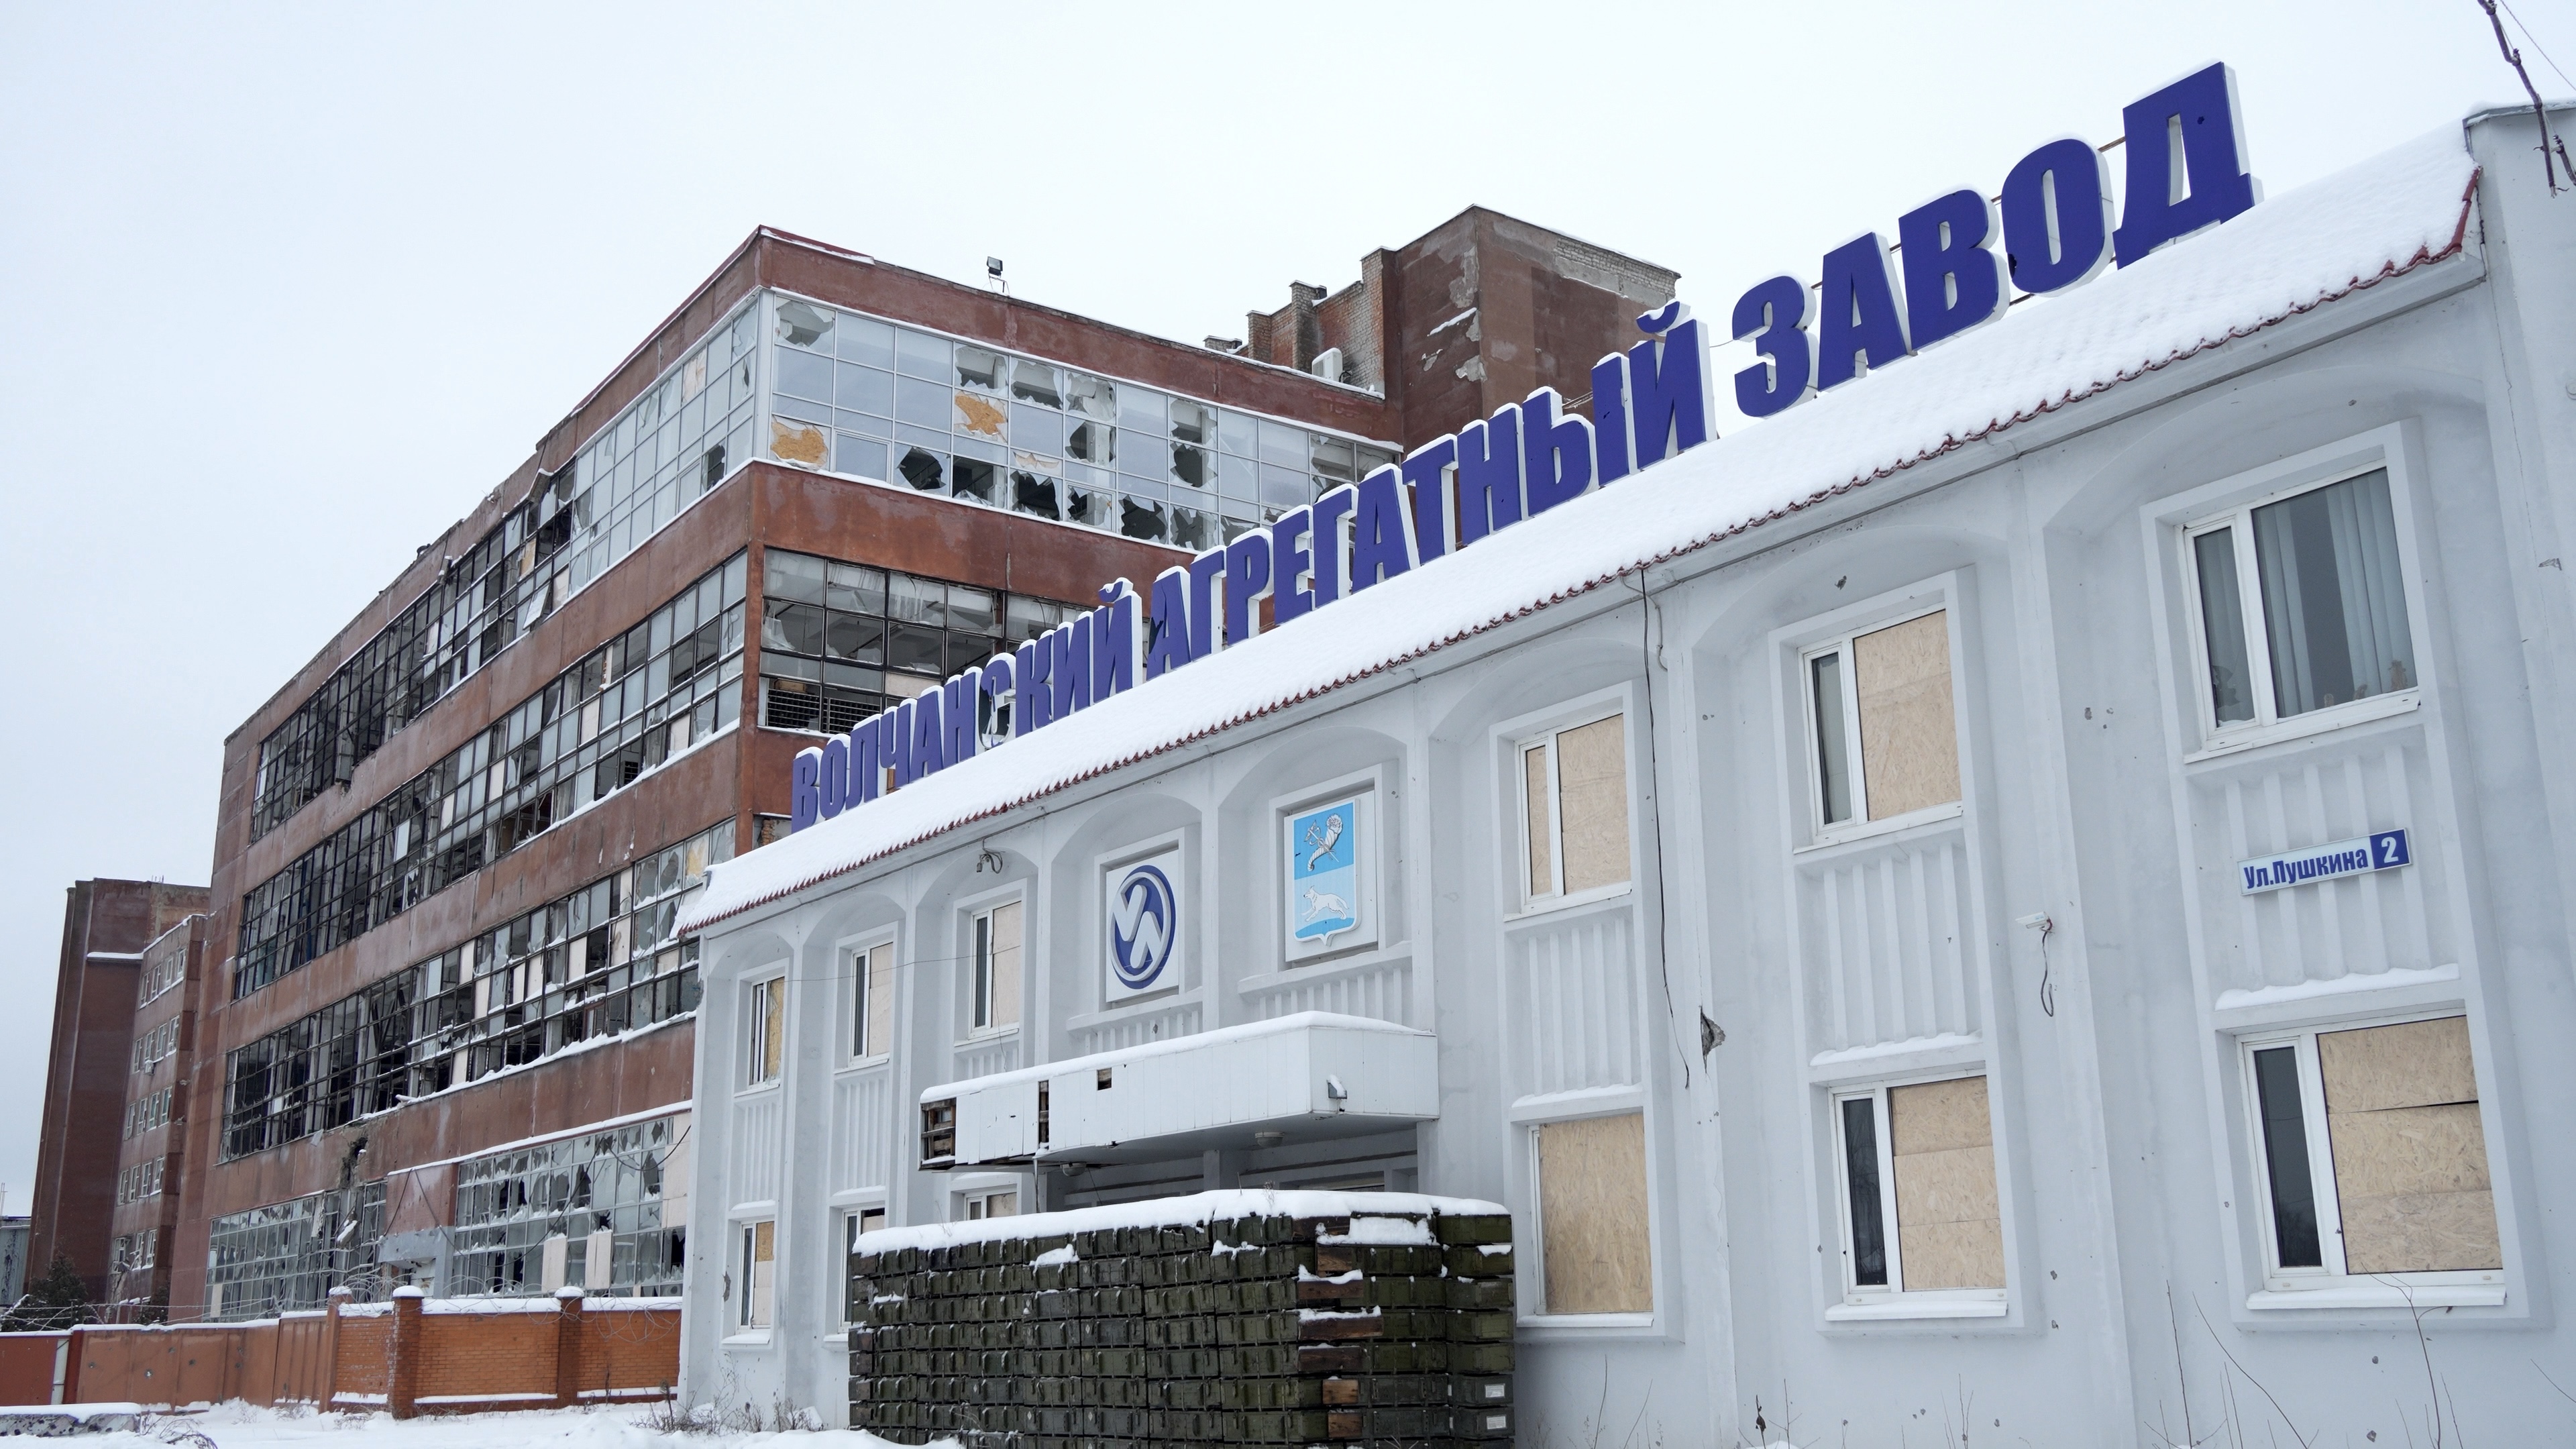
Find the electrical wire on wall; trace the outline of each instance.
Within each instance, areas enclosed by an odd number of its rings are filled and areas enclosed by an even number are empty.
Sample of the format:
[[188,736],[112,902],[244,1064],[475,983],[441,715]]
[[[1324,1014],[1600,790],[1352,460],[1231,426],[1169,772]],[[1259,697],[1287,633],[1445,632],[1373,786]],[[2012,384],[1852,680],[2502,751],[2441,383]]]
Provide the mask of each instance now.
[[1665,668],[1653,631],[1660,616],[1652,601],[1645,568],[1636,569],[1636,582],[1640,595],[1640,645],[1646,719],[1645,737],[1648,749],[1647,797],[1654,802],[1654,862],[1657,879],[1656,922],[1658,937],[1658,970],[1667,1010],[1666,1028],[1682,1070],[1684,1090],[1690,1088],[1692,1075],[1687,1053],[1678,1037],[1671,1036],[1677,1028],[1678,1016],[1670,983],[1668,905],[1661,823],[1661,801],[1654,679],[1654,671]]

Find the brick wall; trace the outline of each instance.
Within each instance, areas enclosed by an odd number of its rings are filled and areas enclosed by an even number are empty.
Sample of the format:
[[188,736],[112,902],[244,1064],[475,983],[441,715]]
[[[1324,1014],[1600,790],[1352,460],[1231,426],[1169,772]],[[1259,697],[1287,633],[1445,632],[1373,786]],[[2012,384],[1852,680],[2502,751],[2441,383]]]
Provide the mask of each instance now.
[[1392,1212],[1353,1218],[1270,1216],[1046,1234],[1047,1216],[1025,1219],[1033,1236],[870,1251],[864,1238],[851,1258],[850,1423],[901,1444],[953,1436],[969,1449],[1060,1449],[1178,1444],[1336,1444],[1417,1448],[1512,1439],[1513,1274],[1508,1216]]
[[667,1398],[678,1374],[679,1310],[676,1300],[618,1300],[608,1308],[574,1297],[523,1311],[485,1311],[410,1298],[341,1314],[340,1308],[239,1325],[93,1326],[62,1333],[0,1335],[0,1405],[53,1403],[52,1366],[58,1344],[70,1343],[63,1402],[131,1401],[155,1408],[239,1400],[261,1405],[297,1402],[355,1408],[388,1407],[397,1415]]

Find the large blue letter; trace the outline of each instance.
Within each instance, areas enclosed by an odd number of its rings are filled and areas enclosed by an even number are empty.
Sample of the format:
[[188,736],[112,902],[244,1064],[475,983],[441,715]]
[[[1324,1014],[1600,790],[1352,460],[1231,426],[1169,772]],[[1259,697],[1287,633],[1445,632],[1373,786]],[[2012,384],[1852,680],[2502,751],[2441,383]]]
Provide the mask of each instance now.
[[1416,526],[1416,559],[1426,563],[1445,554],[1452,547],[1449,502],[1457,454],[1456,436],[1444,435],[1411,452],[1401,464],[1403,478],[1413,491],[1413,509]]
[[1325,493],[1312,507],[1312,538],[1310,549],[1315,607],[1338,601],[1345,593],[1347,542],[1344,520],[1351,514],[1357,491],[1348,484]]
[[1091,682],[1091,701],[1095,703],[1135,686],[1144,663],[1143,643],[1138,626],[1138,599],[1130,582],[1122,577],[1100,592],[1105,602],[1093,611],[1094,667]]
[[1959,190],[1906,213],[1899,222],[1909,339],[1918,351],[1998,317],[2004,309],[2003,264],[1989,246],[1996,236],[1993,206],[1974,190]]
[[791,776],[791,832],[801,830],[815,823],[820,817],[819,779],[822,756],[821,749],[809,748],[798,753],[794,758]]
[[890,719],[883,732],[883,759],[891,774],[891,783],[896,789],[910,785],[927,772],[915,768],[916,700],[908,699],[901,702],[889,713]]
[[1909,351],[1885,242],[1873,231],[1828,252],[1823,259],[1819,315],[1815,331],[1819,356],[1817,383],[1820,390],[1839,385],[1905,356]]
[[1773,277],[1749,289],[1736,303],[1731,320],[1735,340],[1753,339],[1756,353],[1769,360],[1738,371],[1733,380],[1738,409],[1751,418],[1770,417],[1814,393],[1814,354],[1807,331],[1813,316],[1813,294],[1794,275]]
[[1272,550],[1269,532],[1256,528],[1245,531],[1224,548],[1225,572],[1223,595],[1223,642],[1229,646],[1252,638],[1258,627],[1257,602],[1270,593],[1272,582]]
[[1198,657],[1192,652],[1189,599],[1190,568],[1182,564],[1165,569],[1153,583],[1149,643],[1145,652],[1145,673],[1148,678],[1160,677]]
[[1051,667],[1054,655],[1047,642],[1049,635],[1023,644],[1017,652],[1012,730],[1014,738],[1024,736],[1050,723],[1054,717]]
[[2015,165],[2003,186],[2000,209],[2011,279],[2024,293],[2049,294],[2091,279],[2108,259],[2112,209],[2107,165],[2094,147],[2079,138],[2062,138],[2036,148]]
[[1564,417],[1559,395],[1553,387],[1543,387],[1531,393],[1522,406],[1525,495],[1531,517],[1589,492],[1594,482],[1594,431],[1590,421],[1579,415]]
[[1598,481],[1603,487],[1633,472],[1633,443],[1629,404],[1628,364],[1625,355],[1613,352],[1598,360],[1590,371]]
[[1192,660],[1203,658],[1222,647],[1218,610],[1220,606],[1218,585],[1225,572],[1227,551],[1221,546],[1198,554],[1188,567],[1190,582],[1189,612],[1191,621],[1190,652]]
[[2163,245],[2244,213],[2259,200],[2259,185],[2249,171],[2232,68],[2215,64],[2173,83],[2123,109],[2127,162],[2124,208],[2115,243],[2118,266],[2129,266]]
[[941,757],[944,764],[957,764],[976,754],[980,743],[980,719],[982,700],[980,669],[971,667],[946,680],[941,688],[943,703],[943,729],[941,741]]
[[908,781],[923,779],[943,768],[948,762],[943,749],[946,737],[942,688],[935,687],[918,696],[906,706],[913,711],[913,732]]
[[1685,304],[1675,300],[1657,313],[1640,315],[1635,321],[1650,337],[1630,347],[1627,375],[1634,468],[1641,470],[1713,438],[1711,376],[1703,331]]
[[1467,423],[1457,435],[1457,541],[1462,548],[1523,518],[1518,406],[1506,404],[1488,421]]
[[1048,669],[1050,673],[1050,720],[1061,720],[1095,702],[1095,614],[1082,614],[1051,631],[1042,643],[1048,652]]
[[1408,496],[1395,466],[1384,466],[1359,481],[1354,514],[1350,566],[1350,588],[1353,593],[1409,570],[1416,563],[1413,522]]
[[848,767],[849,759],[847,740],[835,735],[821,747],[822,754],[817,779],[819,816],[824,819],[835,818],[855,796],[849,789]]
[[[1006,652],[993,655],[982,668],[980,688],[986,702],[979,714],[979,737],[991,737],[995,742],[1013,737],[1018,713],[1016,658]],[[991,724],[1006,707],[1008,711],[1008,727],[996,731]]]
[[1274,626],[1282,626],[1315,608],[1318,601],[1303,580],[1313,567],[1311,548],[1303,541],[1312,530],[1312,508],[1299,506],[1286,512],[1271,525],[1272,549],[1272,593]]
[[882,741],[883,727],[892,717],[882,712],[854,726],[848,733],[852,801],[864,803],[878,799],[884,788],[884,770]]

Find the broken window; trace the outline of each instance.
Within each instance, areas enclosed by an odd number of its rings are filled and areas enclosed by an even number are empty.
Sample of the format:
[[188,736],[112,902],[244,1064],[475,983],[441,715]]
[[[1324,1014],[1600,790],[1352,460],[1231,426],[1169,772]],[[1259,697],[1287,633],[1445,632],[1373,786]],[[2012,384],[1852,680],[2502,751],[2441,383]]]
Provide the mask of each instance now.
[[1804,655],[1814,767],[1811,799],[1818,831],[1860,822],[1885,820],[1957,802],[1961,798],[1946,611],[1937,611],[1809,648]]
[[456,1166],[447,1293],[454,1296],[525,1296],[544,1291],[542,1256],[551,1237],[593,1250],[566,1267],[565,1282],[596,1295],[665,1297],[679,1292],[683,1227],[664,1211],[665,1166],[678,1150],[687,1119],[676,1115],[465,1160]]
[[1850,1092],[1834,1098],[1846,1302],[1864,1302],[1894,1294],[1946,1293],[1998,1299],[2007,1283],[1987,1082],[1981,1075]]
[[739,710],[746,557],[741,554],[683,590],[635,629],[585,658],[428,770],[395,788],[370,809],[247,894],[232,981],[236,999],[372,929],[637,777],[674,744],[703,740],[733,723]]
[[898,467],[903,480],[918,490],[929,492],[942,490],[945,485],[946,460],[939,455],[914,446],[906,451]]
[[1216,516],[1211,512],[1174,505],[1171,514],[1171,542],[1196,553],[1216,545]]
[[993,462],[961,456],[952,461],[952,491],[955,496],[988,503],[995,501],[1000,470]]
[[1114,421],[1116,417],[1117,391],[1115,385],[1104,379],[1085,374],[1068,371],[1064,374],[1066,383],[1065,406],[1067,412],[1091,419]]
[[775,729],[838,733],[961,670],[984,662],[1004,646],[998,632],[1002,608],[1055,612],[1066,607],[908,575],[771,549],[766,555],[762,671],[762,724]]
[[1052,365],[1030,359],[1014,359],[1011,365],[1011,394],[1015,400],[1043,405],[1051,409],[1063,409],[1066,405],[1057,369]]
[[956,386],[995,394],[1003,390],[1003,378],[1009,362],[1000,354],[986,349],[960,344],[955,347]]
[[779,416],[772,418],[770,451],[773,456],[782,461],[820,467],[826,460],[825,430],[821,425],[802,420]]
[[1119,531],[1126,537],[1162,542],[1168,535],[1169,525],[1165,504],[1130,497],[1120,500],[1121,509]]
[[1065,444],[1065,455],[1069,458],[1096,465],[1106,465],[1115,461],[1117,450],[1114,431],[1109,425],[1093,422],[1073,423],[1068,427]]
[[1207,488],[1215,482],[1214,465],[1210,455],[1203,449],[1188,444],[1176,443],[1171,446],[1171,477],[1194,488]]
[[322,1309],[332,1288],[349,1286],[358,1302],[381,1300],[393,1285],[375,1261],[385,1228],[386,1183],[378,1180],[212,1218],[209,1234],[207,1319],[237,1321]]
[[2397,1274],[2453,1274],[2462,1282],[2500,1282],[2501,1247],[2466,1017],[2452,1016],[2356,1029],[2296,1032],[2246,1041],[2249,1091],[2261,1151],[2258,1176],[2265,1184],[2267,1285],[2277,1292],[2332,1286],[2335,1280]]
[[792,346],[800,348],[825,348],[829,346],[833,327],[833,316],[828,311],[798,300],[781,300],[777,310],[778,338]]
[[995,442],[1007,441],[1009,418],[1005,405],[989,397],[970,392],[960,391],[954,394],[955,415],[952,425],[954,431],[965,436]]
[[1325,481],[1322,486],[1328,488],[1334,484],[1355,481],[1357,477],[1354,445],[1350,441],[1319,434],[1310,435],[1310,470]]
[[1543,1123],[1532,1129],[1532,1148],[1536,1156],[1543,1312],[1550,1314],[1643,1314],[1653,1311],[1651,1236],[1642,1113]]
[[1052,519],[1060,519],[1062,514],[1058,499],[1056,480],[1035,473],[1015,471],[1011,474],[1012,506],[1015,510]]

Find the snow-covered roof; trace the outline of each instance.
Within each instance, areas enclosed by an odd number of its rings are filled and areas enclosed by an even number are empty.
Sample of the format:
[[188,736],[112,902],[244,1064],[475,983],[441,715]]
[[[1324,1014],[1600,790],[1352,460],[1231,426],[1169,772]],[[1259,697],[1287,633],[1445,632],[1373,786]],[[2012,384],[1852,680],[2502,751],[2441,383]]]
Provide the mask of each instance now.
[[[853,1253],[881,1253],[910,1248],[936,1248],[971,1242],[1018,1241],[1128,1228],[1205,1227],[1212,1223],[1255,1217],[1334,1218],[1462,1216],[1502,1216],[1508,1209],[1483,1200],[1373,1191],[1273,1189],[1231,1189],[1042,1213],[885,1228],[859,1235],[852,1246]],[[1367,1229],[1355,1222],[1345,1241],[1422,1241],[1427,1239]]]
[[2448,128],[2262,204],[2221,226],[2070,291],[1559,507],[1540,525],[1514,527],[1243,644],[1228,648],[719,867],[678,925],[694,931],[939,836],[1406,663],[1664,560],[1764,525],[2464,249],[2475,167],[2458,128]]

